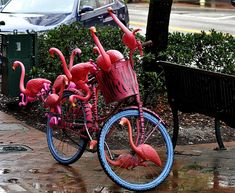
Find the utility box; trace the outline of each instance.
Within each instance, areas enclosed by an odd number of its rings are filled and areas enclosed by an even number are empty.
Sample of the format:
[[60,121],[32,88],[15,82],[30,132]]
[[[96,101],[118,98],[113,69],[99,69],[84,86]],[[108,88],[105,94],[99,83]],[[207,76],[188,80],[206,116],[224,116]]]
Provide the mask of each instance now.
[[[35,34],[0,34],[1,42],[0,40],[1,46],[0,52],[2,53],[2,74],[1,93],[6,95],[8,96],[15,97],[19,96],[20,92],[19,85],[21,74],[21,69],[19,66],[14,72],[12,69],[12,65],[14,61],[18,60],[22,62],[24,64],[26,73],[27,74],[32,67],[36,63],[37,49],[37,35]],[[24,86],[27,79],[25,76]]]

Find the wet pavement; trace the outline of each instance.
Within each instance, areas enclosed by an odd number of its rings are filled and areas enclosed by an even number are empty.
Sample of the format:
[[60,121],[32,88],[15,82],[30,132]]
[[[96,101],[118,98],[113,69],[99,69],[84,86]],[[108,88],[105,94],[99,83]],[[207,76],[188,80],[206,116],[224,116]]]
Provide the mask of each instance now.
[[[61,193],[107,193],[130,192],[117,186],[106,176],[99,163],[96,153],[85,152],[81,159],[70,166],[63,166],[59,164],[53,159],[48,150],[45,133],[44,133],[24,124],[13,117],[0,111],[0,193],[23,192],[32,193],[36,192]],[[173,168],[168,178],[158,187],[154,190],[148,192],[169,193],[235,193],[235,142],[229,142],[225,144],[228,150],[224,151],[217,151],[213,150],[218,144],[205,144],[197,145],[177,146]]]

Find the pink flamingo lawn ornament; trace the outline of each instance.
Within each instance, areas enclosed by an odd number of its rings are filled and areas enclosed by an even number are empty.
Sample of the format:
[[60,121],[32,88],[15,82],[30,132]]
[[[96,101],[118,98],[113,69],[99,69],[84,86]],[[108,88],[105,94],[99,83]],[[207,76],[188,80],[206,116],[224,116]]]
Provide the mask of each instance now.
[[[130,59],[132,59],[132,56],[135,50],[138,49],[139,49],[141,57],[143,54],[142,49],[141,42],[136,40],[136,36],[135,38],[137,32],[141,30],[139,29],[137,29],[132,32],[119,20],[113,12],[113,10],[110,6],[107,10],[110,15],[117,24],[121,29],[124,33],[122,38],[123,42],[130,50]],[[131,63],[132,64],[133,64],[132,60]]]
[[[50,84],[51,84],[51,81],[43,78],[37,78],[29,80],[26,85],[26,89],[24,86],[25,70],[25,68],[22,62],[18,61],[15,61],[12,66],[13,71],[14,70],[19,66],[21,67],[21,73],[19,86],[20,88],[22,99],[22,101],[18,104],[21,106],[25,106],[29,102],[35,101],[37,96],[41,94],[39,93],[43,90],[47,90],[48,89]],[[23,95],[24,97],[25,95],[25,101],[24,99]]]
[[73,81],[78,89],[82,89],[86,94],[85,96],[77,95],[72,95],[70,96],[70,100],[73,104],[73,100],[76,98],[80,99],[81,100],[87,100],[90,98],[91,94],[90,90],[86,82],[88,82],[88,76],[89,72],[92,72],[96,70],[96,68],[94,64],[90,61],[85,63],[81,63],[74,65],[75,66],[70,65],[70,69],[68,69],[64,56],[60,50],[56,48],[50,48],[49,52],[53,58],[55,53],[56,54],[57,54],[62,62],[62,66],[65,74],[69,81]]
[[54,89],[52,89],[52,94],[49,94],[49,95],[45,100],[44,102],[45,104],[46,109],[48,107],[50,108],[50,112],[58,112],[57,107],[62,97],[64,89],[66,88],[64,87],[68,85],[68,80],[66,76],[60,75],[62,76],[58,76],[60,80],[61,82],[62,80],[62,85],[61,83],[59,92],[55,92],[57,91]]
[[123,125],[127,125],[128,129],[129,139],[130,145],[133,151],[136,152],[136,153],[140,159],[142,159],[143,163],[145,161],[150,161],[154,163],[158,166],[161,166],[162,164],[160,158],[158,154],[153,147],[147,144],[141,144],[137,146],[134,143],[132,137],[132,130],[130,122],[127,118],[123,117],[122,119],[121,117],[120,124]]
[[[105,52],[109,55],[111,61],[111,65],[112,64],[119,61],[125,61],[123,54],[117,50],[109,50]],[[96,45],[93,49],[93,52],[100,55],[98,56],[97,60],[99,61],[102,56],[100,52],[98,47]]]
[[108,53],[106,53],[98,38],[95,33],[96,33],[96,29],[95,27],[91,27],[90,30],[92,37],[94,41],[98,48],[97,50],[100,55],[97,58],[96,62],[99,67],[104,71],[110,71],[111,69],[111,63],[112,65],[111,59]]
[[[60,102],[62,98],[63,94],[63,92],[65,88],[68,84],[68,80],[66,76],[61,75],[59,76],[58,76],[56,80],[59,79],[59,81],[62,81],[62,84],[60,85],[60,89],[58,93],[55,91],[57,90],[52,88],[52,94],[48,94],[50,95],[45,99],[44,104],[44,105],[46,108],[50,108],[50,112],[52,113],[56,113],[61,114],[61,109],[59,105]],[[54,127],[53,126],[58,124],[58,118],[56,116],[52,116],[50,120],[50,127]],[[48,114],[47,115],[48,117]]]
[[[62,84],[63,86],[63,82],[65,78],[67,78],[67,82],[69,82],[69,81],[66,75],[59,75],[54,82],[53,86],[52,87],[52,91],[56,93],[58,93],[60,90]],[[75,48],[72,52],[70,56],[69,66],[69,70],[71,70],[72,67],[74,62],[74,59],[76,55],[80,56],[81,54],[81,50],[79,48]],[[75,87],[73,82],[70,82],[69,86],[70,88],[74,88]]]

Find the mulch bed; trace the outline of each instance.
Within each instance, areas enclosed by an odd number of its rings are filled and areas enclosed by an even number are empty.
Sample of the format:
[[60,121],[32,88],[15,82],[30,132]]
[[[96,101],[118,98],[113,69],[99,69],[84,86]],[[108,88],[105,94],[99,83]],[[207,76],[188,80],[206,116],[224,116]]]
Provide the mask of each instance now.
[[[207,143],[216,142],[215,134],[214,129],[214,119],[200,114],[181,113],[179,112],[180,129],[177,144],[182,145]],[[18,119],[35,128],[45,132],[46,128],[46,123],[47,119],[44,115],[45,113],[42,108],[36,105],[30,105],[27,107],[22,108],[18,106],[18,100],[16,97],[15,99],[9,98],[1,94],[0,97],[0,110],[12,115]],[[157,106],[152,109],[163,119],[170,134],[172,134],[173,126],[173,120],[171,110],[167,101],[167,97],[163,94],[159,94],[157,98]],[[223,141],[226,142],[231,141],[235,141],[235,129],[227,126],[226,124],[222,123],[221,127],[221,132]]]

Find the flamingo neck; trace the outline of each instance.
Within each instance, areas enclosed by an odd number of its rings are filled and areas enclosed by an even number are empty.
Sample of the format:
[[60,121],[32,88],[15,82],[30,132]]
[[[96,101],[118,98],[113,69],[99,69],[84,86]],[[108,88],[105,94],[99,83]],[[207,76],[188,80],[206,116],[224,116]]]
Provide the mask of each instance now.
[[119,166],[120,165],[119,161],[114,161],[109,158],[110,157],[106,155],[106,154],[105,152],[106,161],[107,159],[108,163],[114,166]]
[[19,83],[20,90],[24,95],[26,92],[26,90],[24,86],[25,72],[25,68],[23,64],[21,63],[19,63],[19,64],[21,68],[20,85]]
[[131,37],[132,33],[118,18],[112,13],[114,12],[109,12],[111,16],[113,19],[122,30],[125,34],[129,36],[130,35]]
[[70,56],[69,69],[70,72],[72,68],[73,67],[74,59],[76,55],[77,54],[81,54],[81,50],[78,48],[77,48],[73,50]]
[[129,121],[127,121],[128,131],[129,135],[129,139],[130,145],[133,150],[137,152],[138,151],[135,145],[134,144],[132,133],[132,129],[131,125]]
[[80,100],[84,101],[88,100],[91,96],[91,91],[89,89],[88,85],[82,81],[79,81],[77,84],[79,88],[80,88],[86,92],[86,96],[85,97],[78,95],[72,95],[70,98],[70,102],[73,103],[74,99],[77,98]]
[[58,49],[53,50],[55,51],[55,52],[59,57],[62,63],[62,66],[65,74],[70,81],[72,78],[72,76],[67,66],[67,64],[65,60],[65,58],[61,51]]
[[70,72],[73,66],[75,55],[73,52],[70,57],[69,68],[69,70]]
[[59,95],[58,99],[56,103],[58,104],[62,98],[63,96],[63,92],[65,88],[65,84],[64,82],[60,88],[60,92],[59,90],[58,97]]
[[110,58],[109,56],[105,51],[98,38],[95,34],[96,33],[92,32],[92,36],[94,41],[98,48],[100,55],[103,57],[105,65],[108,66],[112,65],[111,64]]

